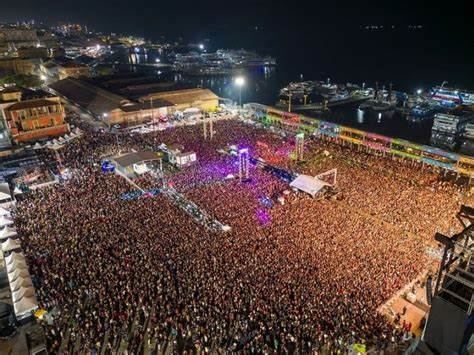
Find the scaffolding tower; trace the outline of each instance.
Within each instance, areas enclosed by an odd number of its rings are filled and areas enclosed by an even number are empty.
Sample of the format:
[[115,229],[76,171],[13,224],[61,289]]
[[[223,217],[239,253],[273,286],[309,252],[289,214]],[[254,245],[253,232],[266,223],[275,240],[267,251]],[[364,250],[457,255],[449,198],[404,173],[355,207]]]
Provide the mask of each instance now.
[[249,179],[249,166],[250,160],[248,148],[241,148],[243,149],[239,149],[238,153],[239,163],[239,179],[241,180],[245,180]]
[[208,136],[210,140],[212,140],[214,135],[213,121],[214,120],[205,118],[203,121],[203,130],[204,140],[207,140]]
[[296,160],[298,161],[302,161],[304,157],[304,134],[305,133],[301,132],[296,135],[296,143],[295,141],[296,147]]
[[417,350],[426,345],[433,353],[446,354],[468,354],[474,351],[474,225],[474,207],[462,206],[457,216],[465,230],[449,238],[439,233],[435,234],[435,239],[444,246],[443,255],[438,273],[433,296],[431,294],[431,285],[427,286],[427,295],[431,304],[431,308],[422,339]]

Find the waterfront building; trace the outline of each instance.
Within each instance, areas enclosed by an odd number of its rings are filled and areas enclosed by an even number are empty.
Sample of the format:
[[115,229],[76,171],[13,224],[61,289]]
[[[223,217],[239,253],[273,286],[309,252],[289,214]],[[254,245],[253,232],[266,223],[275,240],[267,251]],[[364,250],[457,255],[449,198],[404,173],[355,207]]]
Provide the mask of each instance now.
[[120,124],[131,125],[149,121],[190,108],[196,108],[206,111],[216,109],[220,98],[208,89],[183,87],[170,83],[157,82],[155,78],[135,76],[124,77],[108,76],[103,78],[85,79],[68,78],[54,83],[50,87],[67,100],[79,106],[85,111],[109,125]]
[[11,72],[17,74],[33,74],[34,70],[35,70],[35,66],[34,62],[30,59],[14,58],[0,58],[0,71]]
[[[17,89],[11,91],[2,94],[2,101],[0,101],[0,116],[4,123],[4,129],[0,131],[4,135],[3,140],[3,146],[8,148],[7,138],[11,136],[12,140],[17,143],[38,140],[46,138],[55,137],[69,132],[69,126],[65,121],[65,113],[58,97],[48,96],[45,92],[43,96],[38,98],[39,94],[32,96],[27,94],[23,98],[23,93]],[[2,145],[2,140],[0,140],[0,145]]]
[[18,48],[17,53],[18,53],[18,57],[23,59],[42,58],[47,58],[49,57],[49,53],[47,48],[45,47],[29,46],[30,47],[24,47]]
[[57,80],[62,80],[71,77],[75,78],[86,77],[91,77],[91,72],[89,66],[79,64],[69,59],[64,60],[60,57],[41,64],[40,67],[41,72],[50,78]]

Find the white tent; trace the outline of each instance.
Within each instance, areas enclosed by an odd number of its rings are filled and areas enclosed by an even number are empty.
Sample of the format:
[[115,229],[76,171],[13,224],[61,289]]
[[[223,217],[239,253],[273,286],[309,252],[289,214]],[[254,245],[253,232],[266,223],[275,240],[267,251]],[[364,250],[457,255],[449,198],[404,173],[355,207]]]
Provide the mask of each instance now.
[[38,150],[36,149],[41,149],[42,147],[42,145],[41,144],[37,142],[33,147],[33,149]]
[[23,193],[23,191],[18,188],[20,187],[16,186],[15,187],[13,192],[15,196],[18,195],[24,194]]
[[18,234],[17,233],[15,229],[8,226],[5,226],[0,232],[0,239],[3,240],[14,236]]
[[72,133],[71,131],[70,136],[71,139],[76,137],[77,136],[73,131]]
[[25,297],[29,298],[34,297],[35,293],[34,288],[31,286],[27,287],[22,287],[17,290],[12,292],[12,299],[15,304]]
[[10,288],[12,292],[19,290],[22,287],[28,287],[33,285],[32,283],[31,276],[30,278],[29,276],[24,278],[20,277],[10,283]]
[[0,207],[0,216],[9,216],[11,215],[10,211],[2,207]]
[[305,175],[299,175],[297,178],[290,183],[290,186],[298,189],[309,194],[313,197],[326,185],[326,183],[311,176]]
[[10,282],[11,283],[16,280],[18,279],[22,280],[20,279],[30,278],[30,275],[28,271],[24,269],[17,269],[7,275]]
[[47,148],[50,148],[48,149],[56,150],[60,149],[62,146],[60,144],[56,143],[55,143]]
[[23,260],[13,261],[11,264],[7,264],[7,271],[8,273],[12,273],[17,269],[29,270],[28,269],[28,267],[24,259]]
[[7,218],[3,215],[0,215],[0,228],[2,228],[13,224],[13,221]]
[[25,260],[23,253],[19,252],[12,252],[11,254],[5,257],[5,259],[7,266],[11,264],[14,264],[19,261]]
[[24,297],[18,302],[14,303],[14,307],[15,315],[18,317],[23,315],[29,312],[33,312],[38,306],[37,302],[35,297]]
[[1,247],[2,245],[2,251],[5,252],[10,251],[21,248],[21,244],[16,240],[9,238],[5,240],[7,241],[2,242]]
[[63,142],[66,140],[62,137],[59,137],[58,141],[59,139],[59,142]]
[[0,202],[4,200],[10,200],[11,198],[10,190],[9,187],[8,183],[2,182],[0,184]]

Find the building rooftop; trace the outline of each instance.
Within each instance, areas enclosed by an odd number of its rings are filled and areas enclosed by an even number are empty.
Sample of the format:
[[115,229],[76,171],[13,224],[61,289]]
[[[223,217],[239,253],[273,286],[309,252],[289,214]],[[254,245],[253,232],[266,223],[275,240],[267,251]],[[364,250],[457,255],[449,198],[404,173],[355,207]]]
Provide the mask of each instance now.
[[138,152],[135,152],[127,153],[117,157],[114,157],[113,160],[118,164],[123,167],[131,166],[131,165],[148,161],[159,160],[160,158],[161,157],[157,155],[157,153],[149,151],[142,151]]
[[26,109],[31,108],[49,106],[54,106],[59,105],[59,102],[45,99],[33,99],[35,100],[30,100],[18,102],[6,108],[6,110],[10,111],[14,111]]
[[119,108],[128,101],[124,98],[102,89],[85,81],[73,78],[67,78],[56,82],[49,86],[61,95],[76,103],[82,107],[99,116],[103,114]]
[[159,99],[164,100],[170,102],[175,105],[184,104],[184,103],[200,101],[205,101],[218,99],[219,97],[210,90],[208,89],[197,88],[191,89],[170,91],[154,94],[150,94],[149,97],[154,99]]
[[143,97],[152,93],[181,90],[186,89],[191,89],[192,87],[181,83],[165,82],[161,79],[155,76],[151,76],[138,73],[128,73],[123,73],[88,79],[90,83],[121,96],[125,96],[127,99],[141,101]]

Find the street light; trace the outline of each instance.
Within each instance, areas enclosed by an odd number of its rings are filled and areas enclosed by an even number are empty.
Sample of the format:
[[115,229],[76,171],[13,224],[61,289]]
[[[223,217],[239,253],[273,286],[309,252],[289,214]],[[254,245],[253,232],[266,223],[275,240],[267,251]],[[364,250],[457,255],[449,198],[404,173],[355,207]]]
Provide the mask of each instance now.
[[155,61],[156,63],[160,63],[160,59],[158,58],[156,58]]
[[417,91],[417,95],[421,95],[423,91],[421,90],[423,89],[418,89]]
[[199,48],[200,50],[204,50],[204,45],[203,44],[199,44]]
[[245,82],[245,81],[244,77],[240,76],[238,77],[236,77],[234,81],[237,86],[239,87],[239,106],[242,106],[242,87],[244,86]]

